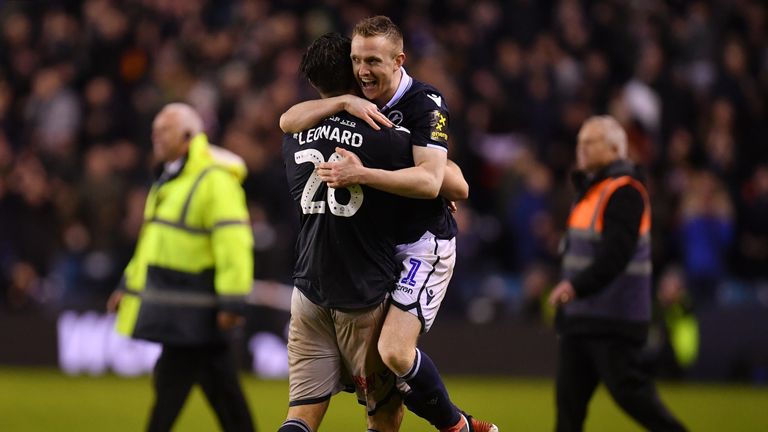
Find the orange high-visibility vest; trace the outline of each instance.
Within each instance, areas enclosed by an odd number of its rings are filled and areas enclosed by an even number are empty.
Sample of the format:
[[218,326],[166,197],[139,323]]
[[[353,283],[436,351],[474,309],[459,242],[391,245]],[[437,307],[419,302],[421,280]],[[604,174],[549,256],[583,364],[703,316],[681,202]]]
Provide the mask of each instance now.
[[569,280],[592,264],[603,235],[605,208],[612,194],[621,187],[628,185],[637,189],[641,194],[645,203],[638,234],[638,241],[631,259],[622,273],[597,294],[578,299],[566,305],[564,309],[565,316],[577,316],[638,321],[649,321],[651,312],[651,276],[652,272],[650,232],[651,226],[651,210],[647,192],[643,184],[628,175],[606,179],[592,186],[574,206],[568,220],[568,230],[566,236],[566,248],[562,263],[563,277]]

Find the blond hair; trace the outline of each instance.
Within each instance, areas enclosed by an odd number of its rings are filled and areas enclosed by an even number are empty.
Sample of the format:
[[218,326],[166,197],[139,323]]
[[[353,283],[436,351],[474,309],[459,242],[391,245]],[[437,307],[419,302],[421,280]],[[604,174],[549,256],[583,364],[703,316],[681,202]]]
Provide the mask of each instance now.
[[403,52],[403,34],[399,27],[393,23],[391,19],[385,16],[380,15],[366,18],[357,23],[352,32],[353,37],[358,36],[366,38],[381,36],[391,41],[399,52]]

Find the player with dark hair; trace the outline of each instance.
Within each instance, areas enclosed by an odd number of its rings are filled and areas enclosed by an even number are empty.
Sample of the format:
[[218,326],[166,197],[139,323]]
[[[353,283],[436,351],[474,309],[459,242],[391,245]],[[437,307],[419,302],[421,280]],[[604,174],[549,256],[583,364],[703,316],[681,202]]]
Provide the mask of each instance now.
[[325,95],[337,95],[355,91],[356,87],[353,73],[351,67],[351,60],[346,56],[339,56],[339,53],[348,52],[351,48],[351,39],[335,33],[326,33],[315,40],[303,55],[300,64],[300,71],[318,92]]
[[[401,127],[376,131],[350,114],[342,113],[326,118],[315,127],[283,137],[283,154],[290,191],[300,213],[301,226],[297,242],[288,347],[289,359],[289,410],[280,432],[316,431],[327,409],[331,396],[354,383],[359,401],[368,407],[368,427],[377,431],[397,431],[402,418],[402,405],[394,376],[383,363],[376,345],[388,305],[386,300],[397,270],[392,212],[397,212],[399,197],[366,186],[354,185],[343,188],[330,188],[319,179],[316,166],[326,161],[340,159],[335,147],[343,147],[370,165],[384,170],[412,166],[409,131]],[[327,34],[314,41],[302,58],[301,71],[324,98],[355,90],[349,57],[350,40],[337,34]]]
[[[354,29],[351,50],[352,66],[355,78],[368,102],[352,95],[342,95],[335,98],[303,102],[289,109],[281,118],[282,130],[298,130],[312,126],[324,117],[345,110],[354,114],[369,123],[396,124],[410,129],[414,166],[396,171],[377,169],[342,149],[340,161],[330,161],[319,166],[320,177],[332,188],[363,185],[414,199],[409,200],[397,237],[398,242],[396,260],[401,263],[401,272],[393,291],[390,307],[378,344],[384,362],[400,379],[405,402],[409,409],[442,431],[463,432],[499,431],[495,425],[468,416],[455,407],[432,360],[416,346],[419,335],[430,329],[446,292],[454,267],[456,226],[447,200],[466,199],[468,188],[458,167],[447,159],[448,133],[448,110],[444,98],[435,88],[410,77],[404,69],[403,37],[398,27],[387,17],[377,16],[362,20]],[[384,114],[389,121],[379,120]]]

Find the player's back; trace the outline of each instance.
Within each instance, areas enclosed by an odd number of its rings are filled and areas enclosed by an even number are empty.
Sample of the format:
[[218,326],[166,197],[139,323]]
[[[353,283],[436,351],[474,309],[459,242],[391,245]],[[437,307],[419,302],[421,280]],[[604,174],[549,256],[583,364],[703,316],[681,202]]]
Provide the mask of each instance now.
[[313,302],[322,306],[344,309],[357,309],[377,304],[394,285],[397,264],[394,260],[395,230],[401,199],[393,195],[360,185],[338,189],[328,188],[315,173],[315,166],[321,162],[339,160],[334,148],[342,147],[356,154],[367,167],[392,170],[413,166],[410,134],[403,128],[384,128],[380,131],[375,131],[362,121],[345,113],[340,113],[303,132],[285,135],[283,142],[283,155],[291,195],[297,204],[301,217],[301,226],[296,247],[296,262],[294,272],[294,284]]

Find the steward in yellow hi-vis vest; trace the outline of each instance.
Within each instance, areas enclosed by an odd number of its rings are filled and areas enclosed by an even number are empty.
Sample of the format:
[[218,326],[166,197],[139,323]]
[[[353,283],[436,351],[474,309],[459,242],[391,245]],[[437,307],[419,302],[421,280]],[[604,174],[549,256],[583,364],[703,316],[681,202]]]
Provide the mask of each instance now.
[[165,432],[171,429],[194,384],[200,384],[224,431],[254,432],[252,416],[240,385],[237,367],[231,354],[225,332],[242,320],[236,313],[242,309],[244,297],[251,289],[253,269],[252,247],[253,241],[244,192],[241,185],[247,171],[241,158],[226,150],[210,145],[203,132],[203,120],[191,106],[181,103],[174,103],[164,106],[152,123],[152,141],[155,160],[164,163],[162,172],[150,190],[145,207],[144,220],[134,255],[124,271],[123,286],[111,296],[107,306],[110,311],[118,311],[116,326],[118,332],[131,337],[160,342],[162,349],[153,372],[154,400],[146,430],[150,432]]
[[187,155],[179,163],[183,164],[176,173],[170,173],[167,168],[150,190],[144,212],[144,222],[134,255],[124,272],[124,291],[119,308],[116,326],[119,333],[137,338],[177,345],[198,345],[218,341],[222,336],[217,324],[218,310],[237,310],[252,286],[253,263],[252,258],[252,234],[243,190],[240,184],[247,172],[241,158],[223,149],[210,145],[202,132],[192,138]]

